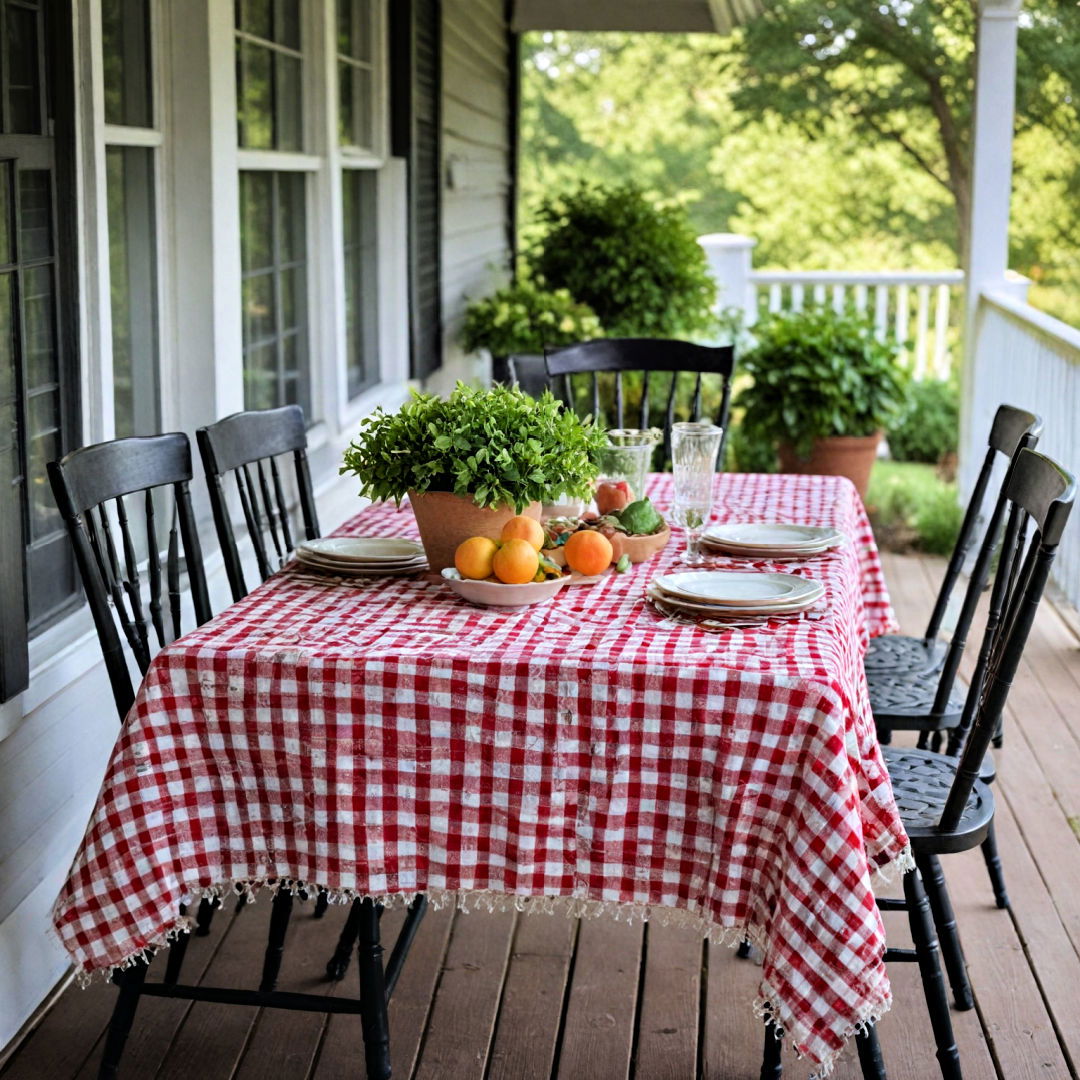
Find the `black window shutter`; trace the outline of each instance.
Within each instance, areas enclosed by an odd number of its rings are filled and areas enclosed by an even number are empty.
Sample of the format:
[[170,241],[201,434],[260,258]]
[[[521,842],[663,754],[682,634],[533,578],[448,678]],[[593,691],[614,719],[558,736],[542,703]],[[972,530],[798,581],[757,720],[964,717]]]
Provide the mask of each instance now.
[[[28,619],[25,586],[20,471],[17,427],[11,403],[0,401],[0,419],[8,422],[0,423],[0,701],[6,701],[28,686],[27,624]],[[9,373],[0,373],[1,381]]]
[[391,5],[392,154],[407,159],[408,191],[408,242],[411,376],[422,379],[442,365],[441,250],[441,203],[442,181],[441,152],[441,0],[402,0]]

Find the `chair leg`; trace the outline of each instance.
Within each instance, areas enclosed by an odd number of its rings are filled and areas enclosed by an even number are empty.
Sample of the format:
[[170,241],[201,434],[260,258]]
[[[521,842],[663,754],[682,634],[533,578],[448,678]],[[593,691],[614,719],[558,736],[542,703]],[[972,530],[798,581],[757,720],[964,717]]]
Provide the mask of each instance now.
[[274,990],[282,961],[286,933],[293,906],[293,895],[285,889],[281,889],[274,897],[271,912],[269,931],[259,990],[265,992]]
[[856,1043],[861,1069],[862,1080],[887,1080],[886,1070],[875,1025],[868,1025],[865,1031],[856,1035]]
[[208,898],[204,898],[200,900],[196,918],[196,928],[194,932],[197,936],[203,937],[209,935],[212,920],[216,904],[215,900]]
[[328,893],[325,889],[319,891],[313,913],[313,918],[320,919],[325,915],[329,905]]
[[737,951],[737,956],[741,959],[749,958],[751,954],[751,942],[743,940],[738,946]]
[[992,820],[985,840],[981,848],[990,879],[997,907],[1002,909],[1009,908],[1009,900],[1004,879],[1002,864],[996,842],[995,824]]
[[361,1013],[367,1080],[390,1080],[389,1030],[383,961],[383,948],[380,941],[380,912],[375,902],[369,898],[358,902],[359,918],[358,960],[360,985]]
[[948,1000],[939,960],[939,951],[928,899],[923,887],[918,870],[905,873],[903,882],[910,928],[919,964],[925,998],[934,1034],[937,1056],[943,1080],[962,1080],[958,1049],[952,1027]]
[[334,954],[326,966],[326,973],[328,978],[335,981],[343,979],[347,971],[353,949],[357,942],[360,931],[361,909],[361,901],[355,900],[352,904],[345,924],[341,932]]
[[115,1080],[126,1040],[130,1032],[149,965],[147,961],[139,961],[116,977],[119,987],[118,998],[112,1014],[106,1038],[102,1060],[98,1074],[99,1080]]
[[783,1074],[781,1057],[782,1043],[780,1039],[776,1037],[774,1026],[768,1023],[765,1027],[765,1038],[761,1069],[760,1070],[760,1080],[781,1080]]
[[956,1008],[961,1011],[971,1010],[974,1004],[955,917],[940,861],[937,856],[918,856],[916,860],[932,913],[939,940],[942,957],[953,993]]

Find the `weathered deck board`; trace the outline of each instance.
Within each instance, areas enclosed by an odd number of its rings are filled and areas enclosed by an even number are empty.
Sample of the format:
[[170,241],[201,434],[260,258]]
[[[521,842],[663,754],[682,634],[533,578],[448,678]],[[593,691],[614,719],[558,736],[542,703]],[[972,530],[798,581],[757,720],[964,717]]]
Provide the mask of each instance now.
[[[559,917],[471,914],[429,913],[390,1007],[395,1076],[403,1080],[633,1077],[639,1080],[752,1080],[758,1073],[764,1031],[750,1009],[761,969],[726,947],[707,947],[684,931],[604,920],[575,924]],[[945,865],[967,953],[978,1009],[953,1016],[967,1080],[1075,1079],[1080,1057],[1080,842],[1074,819],[1080,812],[1080,644],[1069,622],[1048,606],[1041,612],[1013,693],[1004,749],[998,753],[999,843],[1014,910],[996,910],[979,852],[948,858]],[[189,1076],[253,1078],[270,1072],[314,1080],[350,1080],[363,1075],[359,1019],[149,1000],[141,1004],[121,1075],[134,1080]],[[115,990],[100,983],[87,991],[69,988],[0,1072],[3,1080],[87,1080],[94,1075]],[[217,915],[211,938],[191,940],[184,977],[242,984],[259,971],[270,905],[264,898],[234,918],[231,903]],[[931,1080],[937,1073],[917,969],[897,964],[891,972],[896,1004],[879,1029],[891,1080]],[[280,985],[311,992],[356,993],[355,960],[345,981],[332,987],[321,979],[346,911],[339,907],[317,924],[308,905],[296,908]],[[941,561],[886,555],[886,574],[904,630],[917,633],[924,627],[942,567]],[[858,1080],[858,1063],[850,1048],[837,1067],[834,1080]],[[907,943],[904,915],[885,915],[890,940]],[[402,914],[390,911],[383,917],[388,947]],[[786,1074],[801,1077],[807,1069],[788,1055]],[[703,954],[707,965],[704,993],[699,983]]]

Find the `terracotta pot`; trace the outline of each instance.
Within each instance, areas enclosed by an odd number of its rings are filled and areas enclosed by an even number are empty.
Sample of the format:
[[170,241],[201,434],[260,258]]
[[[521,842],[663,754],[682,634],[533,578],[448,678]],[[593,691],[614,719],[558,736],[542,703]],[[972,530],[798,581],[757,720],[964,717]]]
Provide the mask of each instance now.
[[[420,533],[431,571],[437,572],[454,565],[454,552],[461,542],[473,536],[486,536],[498,541],[504,524],[517,513],[510,505],[495,509],[478,507],[471,497],[460,496],[450,492],[431,491],[422,493],[409,491],[409,499]],[[538,520],[541,515],[541,503],[535,502],[525,508],[523,513]]]
[[871,435],[859,437],[849,436],[836,436],[815,440],[808,458],[798,457],[790,444],[780,444],[779,451],[781,471],[791,473],[834,475],[845,476],[854,482],[861,498],[865,498],[870,475],[882,435],[880,431]]

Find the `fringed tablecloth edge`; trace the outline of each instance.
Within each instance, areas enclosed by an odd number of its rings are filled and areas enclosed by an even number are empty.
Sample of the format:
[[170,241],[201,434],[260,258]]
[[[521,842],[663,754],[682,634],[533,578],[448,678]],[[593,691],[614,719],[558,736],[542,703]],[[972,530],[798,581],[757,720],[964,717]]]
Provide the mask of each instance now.
[[[762,927],[747,923],[729,926],[718,925],[702,913],[660,904],[595,899],[586,897],[521,895],[492,890],[452,890],[432,889],[393,893],[372,893],[351,889],[334,889],[298,880],[269,878],[226,881],[207,886],[190,886],[185,891],[190,907],[205,899],[223,900],[231,896],[242,897],[251,904],[264,889],[273,896],[285,889],[295,896],[310,900],[324,892],[330,904],[349,904],[357,900],[372,900],[388,908],[408,908],[419,896],[426,896],[432,911],[450,907],[464,914],[480,911],[490,913],[514,910],[526,914],[562,915],[567,918],[598,918],[606,916],[631,924],[638,921],[695,930],[712,944],[733,948],[745,942],[763,949],[766,937]],[[106,980],[138,963],[151,960],[158,950],[171,946],[182,934],[191,932],[196,920],[187,914],[177,916],[168,928],[114,964],[88,966],[73,956],[76,982],[85,988],[98,978]]]

